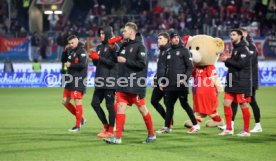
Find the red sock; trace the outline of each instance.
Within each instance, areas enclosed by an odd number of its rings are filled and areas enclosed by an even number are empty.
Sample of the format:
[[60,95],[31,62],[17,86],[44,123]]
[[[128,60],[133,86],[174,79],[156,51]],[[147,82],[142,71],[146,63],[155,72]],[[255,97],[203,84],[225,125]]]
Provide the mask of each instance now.
[[117,138],[121,138],[122,137],[122,133],[126,117],[126,115],[124,114],[116,114],[116,136]]
[[143,118],[148,131],[148,135],[150,136],[154,136],[154,131],[153,127],[152,120],[150,113],[148,112]]
[[232,110],[231,106],[224,106],[224,111],[226,122],[226,129],[228,130],[232,130],[232,122],[231,124],[232,118]]
[[109,126],[108,131],[108,132],[113,134],[113,131],[114,127],[113,126]]
[[109,125],[108,124],[104,124],[104,130],[105,128],[107,132],[109,128]]
[[114,105],[114,109],[116,115],[118,108],[118,104],[116,103]]
[[221,122],[221,117],[218,115],[217,115],[212,118],[215,122]]
[[66,105],[67,110],[73,114],[74,115],[76,115],[76,110],[73,104],[69,103]]
[[76,126],[79,127],[80,127],[80,125],[81,123],[83,110],[82,105],[76,105]]
[[248,107],[244,108],[242,108],[242,111],[244,123],[244,131],[249,132],[250,120],[250,112]]

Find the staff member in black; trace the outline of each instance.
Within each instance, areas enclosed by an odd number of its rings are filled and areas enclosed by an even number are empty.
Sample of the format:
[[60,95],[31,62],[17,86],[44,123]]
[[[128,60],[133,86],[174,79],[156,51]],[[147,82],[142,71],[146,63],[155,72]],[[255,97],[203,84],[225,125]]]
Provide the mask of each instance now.
[[[167,112],[166,115],[165,126],[162,133],[166,133],[170,132],[170,126],[173,114],[174,109],[174,105],[179,98],[182,107],[186,112],[194,125],[187,132],[191,134],[199,131],[200,127],[197,123],[193,111],[188,103],[188,93],[189,93],[187,80],[191,77],[193,69],[192,60],[191,56],[188,50],[184,47],[182,42],[181,42],[178,33],[171,33],[170,37],[171,39],[172,49],[168,52],[167,57],[166,69],[165,76],[169,81],[169,85],[164,88],[165,92],[165,103]],[[161,89],[164,87],[161,85]]]
[[[91,105],[95,111],[101,121],[103,125],[103,129],[97,136],[101,138],[108,138],[114,136],[113,131],[115,120],[114,102],[115,96],[116,84],[115,86],[117,75],[117,57],[115,53],[115,49],[111,48],[108,44],[108,40],[113,36],[112,27],[108,26],[98,30],[99,37],[102,43],[97,46],[97,51],[95,52],[92,51],[89,56],[93,60],[93,64],[96,66],[95,85],[95,89],[92,100]],[[107,121],[105,113],[100,105],[105,98],[106,102],[106,107],[108,111],[109,115],[108,121]],[[109,84],[108,79],[110,82]]]
[[[85,120],[82,116],[83,116],[83,112],[82,99],[86,86],[86,82],[85,82],[87,75],[87,61],[86,52],[76,35],[72,35],[67,38],[70,50],[66,64],[67,70],[68,68],[68,73],[65,77],[66,83],[65,86],[63,97],[63,105],[76,117],[76,121],[75,126],[71,129],[68,130],[71,132],[76,132],[80,131],[80,127],[84,124]],[[69,100],[74,99],[75,105],[71,104]],[[66,79],[67,77],[70,79]]]
[[[158,83],[161,83],[162,79],[165,75],[166,65],[166,61],[167,53],[171,48],[171,46],[169,42],[170,38],[168,33],[166,32],[162,32],[158,34],[158,46],[160,50],[160,52],[157,63],[157,69],[156,74],[154,78],[154,87],[151,98],[151,103],[164,120],[166,119],[166,115],[165,108],[159,103],[160,101],[164,96],[164,91],[161,91],[161,90]],[[161,129],[156,132],[158,133],[162,133],[163,130]]]

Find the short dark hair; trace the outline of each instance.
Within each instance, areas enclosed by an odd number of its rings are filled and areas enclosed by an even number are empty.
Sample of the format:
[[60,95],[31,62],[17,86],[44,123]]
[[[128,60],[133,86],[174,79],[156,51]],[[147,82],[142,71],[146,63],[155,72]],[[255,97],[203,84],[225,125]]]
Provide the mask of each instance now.
[[232,29],[231,32],[235,32],[242,37],[240,38],[243,39],[243,34],[241,30],[239,29]]
[[75,35],[71,35],[67,37],[67,41],[69,41],[76,38],[78,39],[79,38]]
[[170,39],[170,37],[168,33],[166,32],[161,32],[157,35],[159,36],[157,37],[162,36],[167,39]]
[[133,22],[128,22],[124,25],[128,27],[129,27],[135,31],[136,32],[138,32],[138,28],[136,24]]
[[244,32],[248,32],[248,30],[244,28],[239,28],[240,31]]

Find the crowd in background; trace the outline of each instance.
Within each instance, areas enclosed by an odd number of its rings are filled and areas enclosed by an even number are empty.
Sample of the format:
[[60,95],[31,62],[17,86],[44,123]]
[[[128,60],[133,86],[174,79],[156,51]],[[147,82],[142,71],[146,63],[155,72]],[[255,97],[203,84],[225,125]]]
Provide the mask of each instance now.
[[[52,30],[58,31],[73,32],[81,36],[96,36],[96,32],[99,26],[108,25],[113,26],[115,33],[120,32],[121,27],[129,20],[136,22],[143,34],[155,34],[163,30],[167,30],[174,27],[181,35],[189,34],[193,35],[202,33],[215,36],[223,36],[228,33],[229,28],[241,27],[259,27],[261,36],[275,34],[276,29],[275,24],[275,4],[269,7],[269,0],[187,0],[105,0],[84,0],[80,1],[74,0],[75,2],[68,21],[63,22],[62,15]],[[18,33],[16,36],[24,35],[28,30],[28,5],[23,5],[23,1],[16,1],[12,0],[15,4],[12,9],[12,16],[10,28],[10,33]],[[8,34],[8,21],[7,23],[8,13],[7,4],[6,0],[1,0],[0,11],[0,35]],[[44,25],[45,30],[50,29]]]
[[[74,4],[68,19],[65,22],[61,15],[55,26],[49,28],[49,23],[44,22],[44,34],[54,33],[55,42],[59,47],[63,47],[66,43],[66,37],[72,33],[76,34],[80,37],[90,37],[97,36],[97,31],[100,26],[111,25],[115,34],[120,34],[123,25],[128,21],[134,21],[138,26],[140,31],[144,36],[155,35],[162,31],[167,31],[172,28],[178,31],[180,35],[187,35],[206,34],[219,37],[228,36],[229,29],[239,27],[245,27],[254,28],[259,31],[257,36],[276,35],[275,11],[276,12],[275,4],[271,5],[270,0],[193,0],[81,0],[83,1],[73,0]],[[27,0],[29,4],[23,3],[24,0],[11,0],[12,4],[13,2],[10,25],[9,28],[8,15],[9,15],[7,1],[5,0],[0,0],[0,37],[19,37],[34,36],[36,33],[29,33],[28,18],[28,8],[33,0]],[[41,34],[38,42],[38,46],[44,46],[48,43],[44,38],[48,36]]]

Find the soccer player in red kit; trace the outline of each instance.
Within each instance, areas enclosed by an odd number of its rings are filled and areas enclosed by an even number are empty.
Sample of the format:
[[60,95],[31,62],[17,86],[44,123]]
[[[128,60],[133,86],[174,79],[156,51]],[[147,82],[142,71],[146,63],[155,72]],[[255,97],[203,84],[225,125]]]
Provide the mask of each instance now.
[[113,137],[104,139],[105,142],[113,144],[122,144],[122,133],[125,122],[126,116],[126,107],[135,104],[137,107],[143,118],[148,131],[148,136],[143,143],[150,143],[155,141],[156,139],[154,132],[151,115],[146,107],[145,98],[147,82],[146,80],[147,76],[147,67],[148,63],[146,49],[145,44],[144,46],[143,41],[142,34],[138,33],[138,29],[136,24],[131,22],[127,22],[125,26],[123,33],[123,37],[127,42],[120,48],[119,55],[117,58],[118,62],[118,74],[116,96],[118,105],[118,109],[116,115],[116,135]]
[[[72,128],[68,130],[71,132],[76,132],[80,131],[81,125],[85,124],[85,120],[83,117],[82,112],[83,114],[82,100],[83,94],[85,90],[86,86],[85,87],[85,82],[87,74],[87,63],[86,52],[83,47],[83,44],[80,43],[78,38],[74,35],[72,35],[67,38],[70,50],[70,52],[68,55],[68,60],[66,64],[66,66],[68,69],[68,74],[67,74],[63,77],[66,81],[65,87],[63,95],[63,104],[68,110],[70,112],[75,116],[76,120],[75,126]],[[75,105],[71,104],[69,100],[74,99]],[[66,78],[69,78],[69,80],[67,79]]]
[[226,129],[218,135],[233,135],[234,132],[231,125],[232,119],[232,115],[233,115],[231,106],[232,102],[237,102],[240,106],[242,111],[244,123],[244,128],[237,136],[250,136],[249,125],[250,127],[250,112],[247,103],[249,103],[252,92],[251,88],[252,86],[252,80],[251,57],[248,47],[247,49],[247,44],[243,39],[243,33],[238,29],[233,29],[230,34],[231,40],[233,44],[233,49],[231,54],[227,51],[224,52],[220,58],[221,61],[225,62],[225,66],[229,68],[228,69],[226,80],[227,82],[225,87],[224,104],[224,111],[226,122]]

